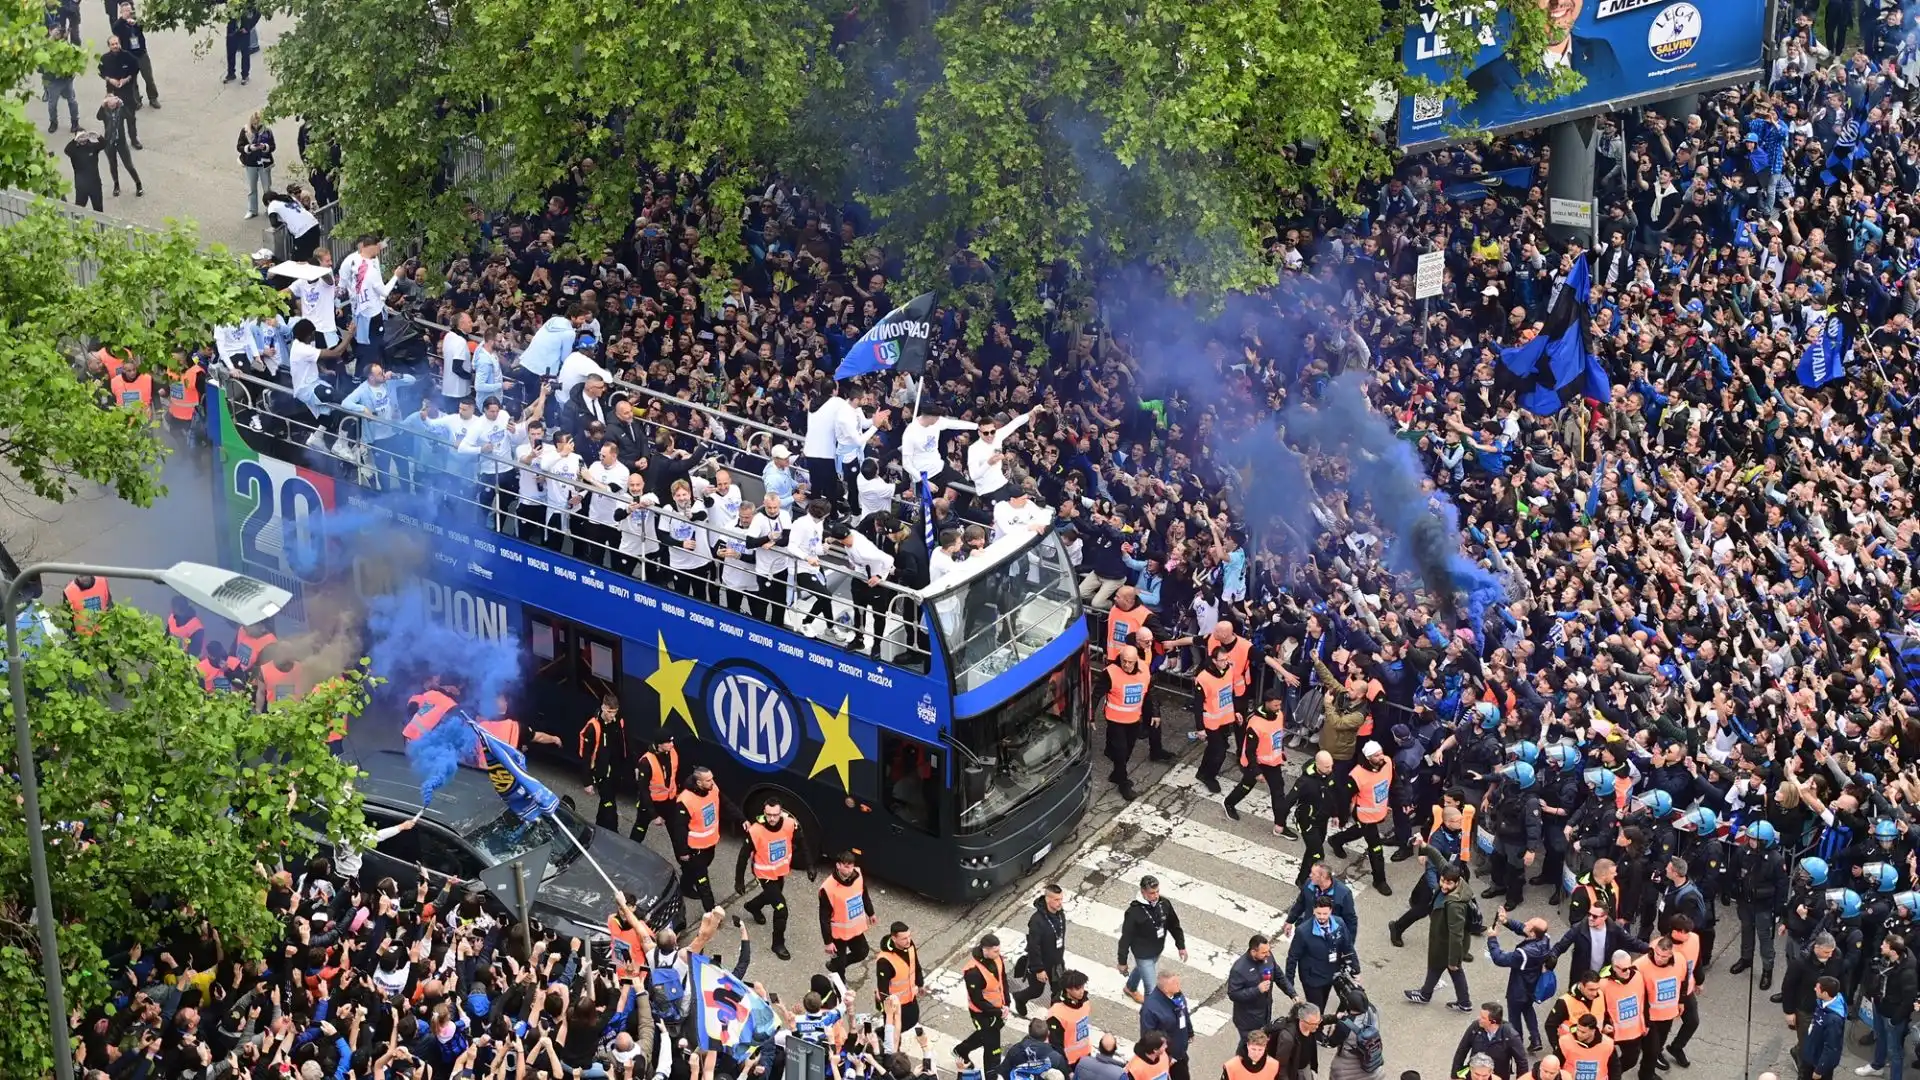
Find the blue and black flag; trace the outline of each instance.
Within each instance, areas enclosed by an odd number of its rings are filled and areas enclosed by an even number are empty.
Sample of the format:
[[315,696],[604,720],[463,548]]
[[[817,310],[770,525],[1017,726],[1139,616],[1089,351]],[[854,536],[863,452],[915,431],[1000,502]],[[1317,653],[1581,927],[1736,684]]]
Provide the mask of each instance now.
[[1552,416],[1580,396],[1606,402],[1613,391],[1610,378],[1587,344],[1592,280],[1585,252],[1577,257],[1565,280],[1553,291],[1546,328],[1528,343],[1501,351],[1501,365],[1522,384],[1518,390],[1518,404],[1527,411],[1540,416]]
[[934,295],[930,292],[922,294],[885,315],[850,347],[836,369],[835,379],[846,379],[879,371],[902,372],[918,376],[924,374],[932,344]]

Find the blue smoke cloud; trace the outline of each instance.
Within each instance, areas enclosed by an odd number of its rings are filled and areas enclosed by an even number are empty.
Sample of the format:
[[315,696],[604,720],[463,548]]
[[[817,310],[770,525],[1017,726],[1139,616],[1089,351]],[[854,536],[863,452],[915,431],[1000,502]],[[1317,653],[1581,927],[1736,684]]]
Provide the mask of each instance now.
[[423,805],[429,805],[435,792],[455,775],[461,763],[474,760],[477,740],[466,720],[470,714],[462,708],[446,716],[430,731],[406,746],[406,758],[420,784]]

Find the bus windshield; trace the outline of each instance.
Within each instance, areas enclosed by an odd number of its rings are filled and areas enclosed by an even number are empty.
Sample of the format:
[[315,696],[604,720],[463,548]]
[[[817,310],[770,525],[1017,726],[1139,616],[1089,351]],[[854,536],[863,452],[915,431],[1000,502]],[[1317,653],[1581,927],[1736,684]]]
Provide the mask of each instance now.
[[1084,658],[1077,655],[1032,686],[990,712],[954,722],[955,739],[966,752],[956,759],[962,766],[959,819],[961,832],[975,832],[996,823],[1027,797],[1043,789],[1083,758],[1087,748],[1086,702],[1081,691],[1080,667]]
[[961,583],[948,589],[946,579],[936,584],[932,604],[949,661],[956,694],[976,689],[1067,632],[1082,617],[1082,607],[1071,565],[1056,534],[1049,532],[1019,540],[1006,538],[970,557],[955,574]]

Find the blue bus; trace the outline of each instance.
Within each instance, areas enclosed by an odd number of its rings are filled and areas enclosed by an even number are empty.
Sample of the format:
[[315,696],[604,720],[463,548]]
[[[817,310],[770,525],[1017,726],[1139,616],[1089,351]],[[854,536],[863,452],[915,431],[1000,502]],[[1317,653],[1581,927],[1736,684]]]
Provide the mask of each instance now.
[[[433,620],[463,636],[514,642],[522,660],[512,706],[518,720],[571,746],[605,694],[618,697],[635,759],[662,729],[674,734],[684,770],[694,764],[711,767],[731,812],[753,815],[770,795],[797,813],[817,855],[846,848],[858,849],[877,876],[938,901],[970,902],[1024,875],[1070,833],[1090,799],[1089,632],[1068,556],[1055,533],[1028,533],[991,543],[925,590],[891,586],[884,620],[872,618],[873,654],[843,647],[844,633],[807,633],[806,596],[743,611],[668,587],[667,552],[644,552],[625,574],[607,549],[579,535],[541,545],[522,538],[512,517],[477,499],[471,459],[462,464],[429,434],[402,437],[369,454],[349,418],[333,434],[309,441],[314,419],[281,385],[229,370],[210,382],[207,403],[223,564],[288,587],[295,596],[277,628],[282,638],[363,616],[366,599],[403,589],[418,589]],[[709,443],[701,450],[729,456],[746,498],[757,497],[764,460]],[[386,529],[334,530],[327,519],[348,519],[389,522]],[[832,610],[847,611],[845,594],[835,594]],[[794,438],[767,428],[767,442]],[[638,402],[650,392],[622,385]],[[463,702],[484,714],[492,702]]]

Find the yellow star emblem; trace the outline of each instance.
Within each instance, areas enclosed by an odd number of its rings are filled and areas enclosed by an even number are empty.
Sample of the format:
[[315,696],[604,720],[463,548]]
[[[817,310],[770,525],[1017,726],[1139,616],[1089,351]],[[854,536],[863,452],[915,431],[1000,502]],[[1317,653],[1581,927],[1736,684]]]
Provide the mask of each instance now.
[[852,762],[866,760],[850,734],[849,697],[844,697],[837,713],[832,713],[817,703],[809,701],[823,744],[809,775],[814,778],[830,768],[837,771],[843,790],[849,789],[849,767]]
[[686,696],[686,685],[692,675],[697,662],[691,658],[676,660],[672,658],[664,641],[664,635],[657,632],[658,661],[656,671],[644,680],[658,695],[663,731],[669,718],[676,713],[683,719],[695,739],[700,736]]

